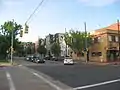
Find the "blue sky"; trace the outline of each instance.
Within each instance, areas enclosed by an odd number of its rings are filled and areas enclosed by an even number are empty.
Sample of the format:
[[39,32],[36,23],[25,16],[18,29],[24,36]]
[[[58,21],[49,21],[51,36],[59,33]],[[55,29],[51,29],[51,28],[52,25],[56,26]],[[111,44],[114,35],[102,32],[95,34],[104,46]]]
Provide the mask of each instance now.
[[[75,29],[82,31],[84,30],[84,22],[87,22],[87,30],[90,31],[109,25],[116,22],[116,19],[120,19],[120,0],[45,0],[45,1],[42,6],[29,21],[28,24],[30,26],[29,33],[28,35],[24,35],[24,37],[20,40],[27,41],[36,41],[38,37],[43,37],[49,34],[50,33],[62,32],[66,31],[64,30],[66,27],[67,31],[72,28]],[[0,24],[1,24],[5,21],[15,19],[15,21],[23,25],[29,16],[33,11],[36,7],[40,1],[41,0],[0,0]]]

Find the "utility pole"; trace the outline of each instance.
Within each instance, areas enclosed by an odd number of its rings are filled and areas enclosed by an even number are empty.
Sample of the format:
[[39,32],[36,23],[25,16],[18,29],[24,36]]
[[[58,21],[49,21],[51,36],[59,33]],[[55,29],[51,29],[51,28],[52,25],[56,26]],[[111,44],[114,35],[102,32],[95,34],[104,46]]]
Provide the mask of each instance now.
[[87,53],[88,55],[87,44],[87,33],[86,26],[86,22],[84,22],[85,32],[85,46],[86,58],[86,64],[88,62],[88,58]]
[[13,20],[13,26],[12,30],[13,28],[11,35],[11,64],[13,64],[13,36],[14,32],[13,34],[14,30],[14,18]]
[[120,62],[120,26],[119,28],[120,24],[119,20],[117,20],[118,28],[118,58]]
[[[65,56],[67,56],[67,42],[66,40],[66,43],[65,54],[66,52]],[[65,29],[65,35],[66,33],[66,27]]]

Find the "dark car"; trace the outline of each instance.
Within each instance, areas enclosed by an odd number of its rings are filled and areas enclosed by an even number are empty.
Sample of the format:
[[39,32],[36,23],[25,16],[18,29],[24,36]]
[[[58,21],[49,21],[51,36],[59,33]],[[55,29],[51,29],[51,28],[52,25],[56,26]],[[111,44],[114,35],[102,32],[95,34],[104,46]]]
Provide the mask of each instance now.
[[60,57],[52,57],[52,60],[55,61],[63,61],[64,59],[64,57],[62,56],[58,56]]
[[30,61],[31,57],[30,56],[28,56],[24,58],[26,59],[24,60]]
[[47,56],[43,59],[47,60],[51,60],[52,58],[52,56]]
[[33,62],[38,63],[45,63],[45,59],[44,58],[34,57],[33,60]]
[[29,57],[29,61],[33,62],[34,59],[34,55],[30,55]]
[[57,61],[57,57],[54,57],[54,56],[50,59],[53,61]]
[[59,58],[58,56],[58,61],[64,61],[65,56],[64,58],[64,56],[60,56]]

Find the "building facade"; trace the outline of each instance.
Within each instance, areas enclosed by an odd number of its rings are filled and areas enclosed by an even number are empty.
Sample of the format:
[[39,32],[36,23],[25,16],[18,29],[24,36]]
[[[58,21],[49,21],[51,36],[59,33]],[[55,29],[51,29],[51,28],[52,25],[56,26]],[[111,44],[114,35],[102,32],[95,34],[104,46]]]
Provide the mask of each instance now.
[[97,30],[93,33],[93,43],[91,47],[89,49],[89,57],[90,61],[105,62],[118,61],[119,59],[119,55],[120,51],[119,53],[120,49],[119,51],[120,36],[118,32],[120,32],[118,29],[118,24],[114,24],[112,25],[111,25],[107,27]]
[[51,50],[52,43],[58,41],[60,45],[61,49],[60,57],[61,56],[65,56],[66,54],[69,55],[69,47],[67,46],[66,45],[64,38],[64,33],[55,33],[57,34],[52,35],[54,34],[50,34],[46,36],[45,40],[47,52],[52,54],[50,48]]

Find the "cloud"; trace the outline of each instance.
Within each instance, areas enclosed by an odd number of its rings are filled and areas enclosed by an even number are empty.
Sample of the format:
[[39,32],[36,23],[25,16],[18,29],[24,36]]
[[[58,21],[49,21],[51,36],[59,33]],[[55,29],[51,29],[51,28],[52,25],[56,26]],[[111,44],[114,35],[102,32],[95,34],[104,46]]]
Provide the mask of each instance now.
[[110,5],[120,0],[77,0],[80,2],[88,6],[94,6],[97,7],[95,6],[100,7]]

